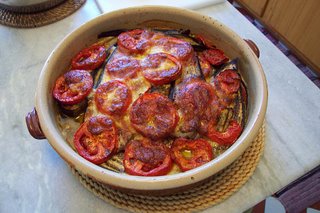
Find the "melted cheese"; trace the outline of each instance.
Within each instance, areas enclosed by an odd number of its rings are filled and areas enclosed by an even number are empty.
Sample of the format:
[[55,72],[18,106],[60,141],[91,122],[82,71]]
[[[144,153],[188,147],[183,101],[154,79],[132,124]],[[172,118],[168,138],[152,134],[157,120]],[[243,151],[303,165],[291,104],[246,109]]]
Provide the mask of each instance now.
[[[125,113],[120,116],[110,116],[116,124],[118,130],[119,144],[119,151],[123,150],[126,143],[133,139],[142,139],[142,136],[138,133],[135,130],[130,124],[130,118],[129,114],[132,103],[139,98],[139,96],[145,93],[152,85],[143,77],[141,72],[138,72],[134,78],[126,78],[125,80],[120,78],[115,78],[109,75],[108,71],[104,69],[102,81],[99,83],[102,84],[111,80],[118,80],[124,82],[128,87],[131,91],[132,101],[129,106]],[[94,89],[90,95],[88,106],[86,114],[86,120],[93,116],[100,115],[102,114],[97,108],[94,98],[95,91]],[[119,58],[123,56],[117,49],[110,60],[119,57]],[[116,97],[116,93],[112,92],[107,94],[109,99],[111,100]],[[137,56],[132,58],[141,60],[142,56]]]
[[[107,70],[102,70],[102,77],[99,85],[112,80],[118,80],[123,82],[128,86],[131,91],[132,97],[132,101],[124,114],[120,116],[110,116],[113,120],[118,130],[119,147],[118,151],[123,151],[126,143],[134,139],[138,140],[143,138],[143,136],[137,132],[131,125],[129,112],[132,105],[139,97],[150,89],[152,85],[143,76],[142,72],[137,72],[136,76],[132,78],[123,79],[111,77]],[[186,61],[180,61],[182,66],[182,74],[180,78],[176,80],[176,86],[193,78],[199,78],[201,74],[194,53],[192,52],[193,56]],[[60,115],[58,123],[61,125],[62,133],[73,148],[72,136],[80,124],[72,119],[66,119],[61,117]],[[123,172],[124,170],[122,163],[123,156],[123,152],[118,153],[105,163],[101,164],[101,166],[114,171]],[[174,55],[174,52],[167,50],[161,45],[153,45],[142,54],[129,55],[131,56],[128,56],[141,62],[150,54],[158,53],[162,52]],[[179,121],[175,130],[172,134],[175,137],[199,138],[201,136],[196,132],[189,132],[183,133],[180,129],[185,121],[181,109],[178,109]],[[94,97],[96,90],[94,88],[88,97],[88,106],[85,115],[84,120],[88,120],[91,117],[103,114],[97,109]],[[221,155],[228,147],[223,147],[212,141],[207,138],[205,138],[211,145],[215,156]],[[109,37],[101,39],[94,44],[104,44],[108,48],[117,42],[117,38],[113,37]],[[129,57],[124,53],[120,52],[119,50],[115,50],[110,61],[114,58]],[[164,69],[170,69],[174,63],[167,62],[161,64],[161,67],[157,68],[157,70]],[[169,174],[179,173],[181,169],[175,164]],[[155,40],[163,38],[165,35],[161,33],[156,33],[151,39]],[[107,94],[109,100],[115,98],[117,94],[114,92]],[[168,144],[168,146],[172,143],[173,139],[165,139],[164,143]],[[99,78],[95,77],[95,83]]]

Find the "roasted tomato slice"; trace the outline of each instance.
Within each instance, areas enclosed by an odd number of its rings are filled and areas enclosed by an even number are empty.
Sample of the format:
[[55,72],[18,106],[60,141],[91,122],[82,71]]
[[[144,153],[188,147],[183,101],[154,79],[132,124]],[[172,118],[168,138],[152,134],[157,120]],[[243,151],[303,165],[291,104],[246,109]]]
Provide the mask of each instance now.
[[181,74],[181,65],[179,61],[173,56],[169,54],[163,53],[154,53],[156,54],[151,54],[147,56],[143,62],[143,74],[146,79],[150,82],[155,85],[159,85],[166,84],[172,81],[177,79]]
[[174,142],[171,147],[171,156],[173,160],[179,167],[182,171],[187,171],[200,166],[212,160],[213,158],[213,154],[211,145],[206,140],[202,139],[189,140],[184,138],[179,138],[174,141]]
[[134,30],[121,33],[118,37],[118,44],[119,48],[122,52],[126,52],[130,54],[141,53],[143,53],[150,45],[152,40],[149,38],[151,38],[153,34],[151,31],[139,29]]
[[168,136],[175,128],[178,121],[178,116],[177,111],[174,105],[171,100],[164,96],[160,94],[156,93],[146,93],[139,97],[132,105],[130,113],[130,120],[133,127],[139,132],[143,135],[149,138],[155,139],[159,139]]
[[205,78],[206,77],[210,77],[208,76],[212,75],[212,71],[213,69],[211,65],[208,60],[204,57],[203,53],[199,53],[198,56],[199,61],[200,65],[200,67]]
[[128,78],[135,77],[137,73],[138,72],[142,69],[141,68],[139,61],[133,58],[123,56],[125,57],[120,57],[118,58],[116,57],[111,61],[107,64],[107,70],[111,77],[118,78],[124,79]]
[[198,42],[202,44],[208,48],[214,49],[216,47],[211,43],[213,42],[211,42],[202,36],[200,35],[194,35],[194,39],[198,41]]
[[241,79],[238,73],[234,70],[226,70],[217,75],[214,81],[216,83],[217,83],[222,90],[224,92],[227,94],[231,94],[236,92],[238,91],[240,87]]
[[233,120],[231,120],[227,128],[224,132],[220,132],[215,128],[217,127],[213,126],[209,127],[207,136],[212,140],[216,142],[221,145],[232,145],[240,135],[242,131],[243,128],[242,127],[239,123]]
[[93,86],[93,80],[91,76],[87,71],[81,70],[71,70],[58,78],[55,83],[55,85],[53,89],[53,97],[61,103],[63,104],[70,105],[76,104],[81,102],[81,101],[85,99],[90,92]]
[[174,56],[179,60],[181,61],[185,61],[189,59],[193,54],[193,49],[191,45],[187,42],[177,38],[168,36],[166,37],[160,38],[159,40],[155,41],[156,44],[162,48],[167,52]]
[[91,117],[88,121],[84,122],[77,131],[74,136],[74,144],[77,151],[82,157],[91,162],[95,164],[101,164],[108,160],[116,150],[118,145],[118,141],[117,137],[116,128],[112,120],[106,116],[94,116],[96,117]]
[[123,163],[125,170],[125,172],[131,175],[144,176],[156,176],[165,175],[171,170],[172,166],[172,161],[170,155],[170,150],[164,144],[157,142],[151,142],[145,138],[144,140],[138,141],[137,140],[129,142],[126,146],[125,150]]
[[105,47],[101,45],[94,45],[92,46],[84,49],[77,54],[72,60],[72,61],[71,65],[73,69],[92,70],[96,69],[96,68],[100,67],[105,60],[107,56]]
[[127,86],[126,84],[120,81],[116,80],[112,80],[100,85],[97,89],[95,95],[95,100],[98,110],[103,113],[111,115],[120,115],[127,110],[128,107],[132,100],[131,91]]
[[218,49],[210,49],[203,51],[204,58],[205,57],[212,65],[217,66],[218,66],[228,61],[229,60],[227,56],[226,56],[222,50]]
[[201,126],[206,124],[205,120],[210,120],[216,115],[215,110],[212,106],[215,100],[216,100],[216,96],[212,86],[208,83],[204,81],[196,80],[187,83],[181,86],[177,91],[175,97],[175,103],[177,104],[179,112],[181,115],[180,121],[182,124],[180,128],[181,132],[190,132],[199,130],[199,128],[203,128]]

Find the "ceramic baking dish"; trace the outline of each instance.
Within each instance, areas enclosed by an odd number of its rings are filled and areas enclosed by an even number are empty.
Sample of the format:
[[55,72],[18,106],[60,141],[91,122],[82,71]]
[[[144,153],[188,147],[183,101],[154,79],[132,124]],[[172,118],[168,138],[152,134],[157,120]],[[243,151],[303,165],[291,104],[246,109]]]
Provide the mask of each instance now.
[[[128,8],[101,15],[83,25],[65,37],[53,51],[47,60],[40,75],[36,95],[36,103],[35,110],[28,114],[26,118],[30,133],[38,139],[46,138],[59,155],[70,165],[82,173],[89,176],[102,183],[112,187],[137,193],[151,193],[155,194],[172,193],[200,183],[225,168],[239,157],[251,144],[263,123],[267,105],[267,85],[264,73],[257,56],[259,51],[252,41],[245,41],[234,32],[218,21],[212,18],[189,10],[170,7],[154,6]],[[52,96],[52,90],[54,83],[58,76],[67,71],[71,58],[81,49],[97,40],[97,35],[104,31],[119,29],[132,29],[145,27],[183,29],[190,29],[192,33],[199,34],[212,41],[217,47],[221,49],[231,58],[239,58],[240,71],[247,85],[248,93],[248,116],[246,125],[240,137],[228,150],[210,162],[195,169],[178,174],[155,177],[141,177],[113,172],[98,166],[84,159],[68,145],[59,130],[56,120],[57,109]]]

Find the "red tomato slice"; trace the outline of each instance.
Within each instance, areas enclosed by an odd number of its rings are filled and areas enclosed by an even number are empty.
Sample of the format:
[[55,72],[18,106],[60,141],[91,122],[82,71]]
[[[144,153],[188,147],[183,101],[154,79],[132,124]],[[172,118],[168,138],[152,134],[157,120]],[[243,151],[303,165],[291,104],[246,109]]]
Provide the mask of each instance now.
[[217,75],[214,81],[214,82],[218,84],[221,89],[227,94],[231,94],[236,92],[238,91],[240,87],[241,79],[238,73],[234,70],[233,70],[229,69],[231,70],[226,70]]
[[203,51],[204,58],[205,57],[212,65],[217,66],[218,66],[228,61],[229,60],[227,56],[226,56],[222,50],[218,49],[210,49]]
[[151,54],[147,56],[143,62],[143,74],[145,78],[153,84],[155,85],[159,85],[166,84],[172,81],[177,79],[181,74],[181,65],[179,61],[173,56],[169,54],[163,53],[154,53],[156,54]]
[[139,97],[132,105],[130,113],[130,120],[133,127],[140,133],[146,137],[154,139],[158,139],[163,138],[169,135],[175,128],[178,121],[178,116],[177,111],[174,105],[171,100],[164,96],[160,94],[156,93],[146,93]]
[[111,80],[99,86],[96,91],[95,96],[95,100],[98,110],[103,113],[110,115],[120,115],[124,113],[127,109],[132,100],[131,91],[127,86],[126,84],[120,81],[116,80]]
[[141,68],[139,61],[133,58],[129,57],[123,57],[119,58],[115,57],[112,61],[107,64],[107,70],[110,75],[110,76],[123,79],[135,77],[137,73],[138,72],[142,69]]
[[243,129],[239,123],[233,120],[231,121],[230,122],[228,128],[223,132],[221,132],[217,131],[215,126],[213,126],[209,127],[208,132],[208,137],[212,140],[216,142],[221,145],[232,145],[240,135]]
[[202,36],[200,35],[195,35],[195,37],[194,37],[197,41],[201,43],[207,47],[212,49],[216,47],[212,44],[212,43]]
[[199,53],[198,56],[199,61],[202,72],[205,78],[206,77],[207,77],[211,75],[212,74],[212,70],[213,70],[211,65],[208,60],[204,57],[203,53]]
[[153,33],[150,31],[138,29],[134,30],[121,33],[118,37],[118,44],[120,51],[130,53],[128,54],[143,53],[150,45],[152,40],[150,38],[152,37]]
[[183,138],[179,138],[174,141],[174,142],[171,147],[171,155],[173,160],[179,167],[182,171],[187,171],[193,169],[202,165],[212,160],[213,158],[213,154],[211,145],[206,140],[200,139],[190,140]]
[[193,49],[191,45],[187,42],[177,38],[167,36],[169,37],[164,37],[156,41],[156,44],[161,47],[165,49],[164,50],[172,55],[181,61],[187,61],[193,54]]
[[80,156],[91,162],[95,164],[101,164],[108,160],[116,150],[118,145],[118,141],[117,137],[116,128],[112,120],[106,116],[94,116],[96,117],[91,117],[88,121],[84,122],[77,131],[74,136],[74,144],[76,149]]
[[187,83],[183,85],[177,90],[175,98],[175,103],[177,104],[181,117],[180,121],[182,122],[181,129],[179,129],[183,132],[190,132],[199,130],[202,126],[206,124],[204,121],[213,119],[211,118],[216,115],[215,109],[211,107],[213,103],[216,99],[216,96],[212,86],[208,83],[204,81],[196,80]]
[[144,176],[155,176],[166,175],[172,168],[172,161],[170,155],[170,151],[168,147],[161,143],[154,142],[150,142],[149,140],[145,139],[140,141],[132,141],[127,144],[125,150],[123,163],[125,170],[125,172],[131,175]]
[[89,93],[90,93],[93,86],[93,80],[91,75],[87,71],[81,70],[71,70],[58,78],[55,83],[55,85],[53,89],[53,97],[61,103],[67,105],[71,105],[79,103],[86,98]]
[[94,45],[92,46],[84,49],[79,52],[72,60],[72,61],[71,65],[73,69],[92,70],[96,69],[96,68],[100,67],[105,60],[107,56],[105,47],[101,45]]

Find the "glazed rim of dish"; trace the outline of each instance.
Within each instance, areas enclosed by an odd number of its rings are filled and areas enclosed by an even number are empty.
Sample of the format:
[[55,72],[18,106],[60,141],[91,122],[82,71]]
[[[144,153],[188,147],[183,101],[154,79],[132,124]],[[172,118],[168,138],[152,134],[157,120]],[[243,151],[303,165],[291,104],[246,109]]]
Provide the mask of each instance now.
[[[76,169],[100,182],[116,187],[137,190],[160,190],[171,189],[181,187],[195,183],[211,176],[226,167],[242,154],[255,138],[263,122],[266,110],[267,100],[267,86],[265,77],[261,66],[258,59],[248,45],[235,33],[221,23],[211,18],[186,9],[179,9],[174,7],[158,6],[146,6],[144,7],[133,7],[119,10],[101,15],[78,28],[63,39],[61,43],[56,47],[47,60],[40,74],[36,95],[36,106],[42,131],[43,131],[50,144],[65,161]],[[72,41],[85,34],[88,30],[95,31],[95,27],[111,20],[119,20],[124,16],[137,15],[141,16],[142,13],[148,16],[155,14],[155,18],[164,15],[174,16],[207,25],[208,27],[217,28],[221,31],[222,39],[235,40],[236,48],[241,50],[241,54],[246,57],[246,63],[249,64],[254,72],[250,73],[255,82],[255,105],[249,107],[247,123],[242,133],[236,142],[223,153],[209,162],[201,166],[191,170],[177,174],[151,177],[133,176],[122,173],[117,173],[94,164],[84,159],[69,145],[61,134],[56,122],[54,110],[54,101],[51,94],[54,81],[54,75],[58,76],[62,71],[58,74],[53,74],[57,68],[57,64],[62,53],[70,48]],[[78,48],[74,53],[83,48],[83,44],[76,48]],[[101,28],[101,31],[111,30]],[[118,28],[114,23],[114,29]],[[248,94],[250,100],[250,88]]]

